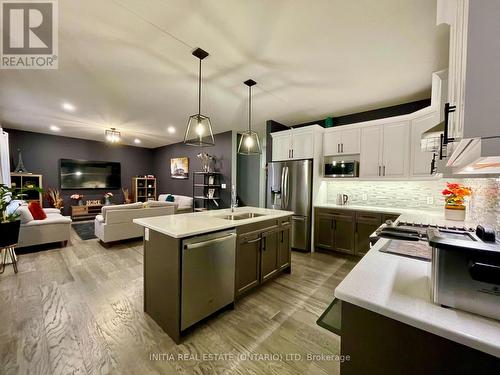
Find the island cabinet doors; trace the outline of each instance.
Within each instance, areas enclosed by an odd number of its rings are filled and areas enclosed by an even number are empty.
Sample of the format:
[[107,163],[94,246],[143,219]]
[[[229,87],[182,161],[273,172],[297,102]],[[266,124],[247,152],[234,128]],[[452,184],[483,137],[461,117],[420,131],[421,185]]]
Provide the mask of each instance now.
[[290,246],[291,220],[291,216],[283,219],[266,221],[240,227],[237,229],[238,235],[236,257],[235,293],[237,297],[278,275],[281,271],[290,272],[291,266],[291,250]]
[[239,295],[257,286],[260,281],[260,258],[262,237],[259,232],[251,234],[239,236],[237,243],[236,262],[237,262],[236,273],[236,295]]
[[278,266],[279,270],[283,270],[291,265],[291,240],[290,242],[291,234],[291,224],[290,219],[285,219],[287,220],[281,222],[280,229],[278,233],[278,242],[279,240],[278,249],[279,250],[278,257]]
[[261,264],[261,282],[265,282],[272,277],[277,273],[279,269],[278,258],[279,254],[278,229],[276,229],[271,231],[263,233],[262,236]]

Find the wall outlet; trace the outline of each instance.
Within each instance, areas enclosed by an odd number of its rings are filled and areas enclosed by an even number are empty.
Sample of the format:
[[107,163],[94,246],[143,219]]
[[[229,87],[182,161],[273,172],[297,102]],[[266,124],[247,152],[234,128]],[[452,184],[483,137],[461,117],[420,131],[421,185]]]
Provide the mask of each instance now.
[[434,201],[433,197],[429,196],[431,197],[427,197],[427,203],[428,205],[432,205]]
[[362,199],[363,201],[367,201],[367,194],[362,194]]
[[222,183],[224,184],[221,184],[221,188],[224,189],[226,189],[226,184]]

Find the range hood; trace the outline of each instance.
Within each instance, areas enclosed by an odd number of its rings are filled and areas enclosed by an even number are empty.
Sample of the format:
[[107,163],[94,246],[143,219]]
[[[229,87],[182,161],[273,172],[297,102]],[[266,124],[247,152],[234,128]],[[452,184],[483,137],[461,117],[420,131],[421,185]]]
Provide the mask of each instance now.
[[486,174],[500,175],[500,137],[486,137],[484,138],[478,138],[462,139],[456,146],[453,152],[449,158],[446,165],[452,168],[453,174],[481,175]]

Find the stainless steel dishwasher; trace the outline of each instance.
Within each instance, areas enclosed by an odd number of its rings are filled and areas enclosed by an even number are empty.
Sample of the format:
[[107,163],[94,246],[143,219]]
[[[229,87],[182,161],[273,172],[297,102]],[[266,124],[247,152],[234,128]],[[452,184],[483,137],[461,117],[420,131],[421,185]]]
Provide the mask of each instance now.
[[181,330],[185,329],[218,310],[234,302],[235,268],[236,234],[234,230],[229,230],[193,237],[182,241],[182,264],[181,287]]

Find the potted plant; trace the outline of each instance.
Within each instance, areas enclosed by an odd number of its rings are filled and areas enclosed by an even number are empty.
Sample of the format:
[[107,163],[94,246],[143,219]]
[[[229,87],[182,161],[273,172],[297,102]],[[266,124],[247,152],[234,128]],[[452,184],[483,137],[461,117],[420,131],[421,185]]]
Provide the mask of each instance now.
[[[16,212],[21,205],[21,203],[10,212],[8,212],[8,208],[10,205],[12,200],[18,200],[23,199],[25,190],[19,190],[14,188],[10,188],[4,184],[0,184],[0,248],[6,247],[17,243],[19,234],[20,226],[19,214]],[[43,191],[39,188],[35,187],[27,190],[35,190],[39,192]]]
[[83,204],[83,194],[77,194],[75,193],[70,196],[71,199],[77,202],[77,205],[82,206]]
[[447,183],[447,187],[442,191],[442,195],[445,196],[445,219],[450,220],[461,221],[465,221],[466,212],[466,208],[464,202],[464,198],[471,195],[471,189],[461,184],[457,183]]
[[104,195],[105,205],[110,205],[111,203],[111,199],[113,196],[114,195],[110,192],[106,192]]

